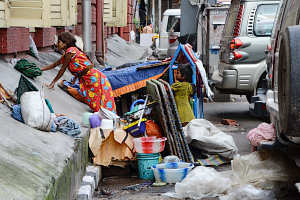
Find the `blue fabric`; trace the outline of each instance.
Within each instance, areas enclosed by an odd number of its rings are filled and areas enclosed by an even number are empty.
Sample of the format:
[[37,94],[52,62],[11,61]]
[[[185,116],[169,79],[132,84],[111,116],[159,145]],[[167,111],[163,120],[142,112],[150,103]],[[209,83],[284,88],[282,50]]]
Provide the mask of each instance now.
[[157,61],[151,61],[153,62],[148,62],[133,66],[117,70],[106,71],[102,71],[102,72],[108,79],[111,85],[113,90],[138,82],[152,77],[156,75],[160,74],[169,66],[167,65],[159,66],[151,68],[139,70],[136,70],[137,66],[138,67],[159,63],[161,62]]
[[23,123],[24,123],[24,121],[22,117],[21,108],[21,106],[19,105],[14,105],[12,108],[12,117],[17,120]]
[[75,121],[68,117],[64,116],[60,116],[55,119],[55,123],[57,126],[57,131],[59,131],[68,135],[74,137],[81,133],[80,127],[78,123],[75,122]]
[[63,83],[66,87],[67,86],[74,88],[82,95],[81,91],[80,90],[79,80],[77,79],[72,87],[72,82],[74,78],[75,77],[71,78],[71,81],[68,81],[64,80]]

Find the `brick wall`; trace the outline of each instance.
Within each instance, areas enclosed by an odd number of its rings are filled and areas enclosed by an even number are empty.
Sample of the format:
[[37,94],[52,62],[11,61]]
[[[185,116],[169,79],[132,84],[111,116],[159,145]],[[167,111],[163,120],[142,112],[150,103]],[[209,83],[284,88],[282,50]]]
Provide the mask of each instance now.
[[7,54],[12,53],[25,51],[29,50],[29,29],[27,28],[23,28],[20,27],[16,28],[1,28],[0,31],[0,53],[3,54]]
[[35,43],[38,48],[40,47],[44,47],[51,46],[54,44],[54,35],[56,35],[56,28],[54,27],[50,27],[52,28],[36,28],[35,34],[34,35],[34,39]]
[[[4,54],[11,53],[20,52],[29,50],[29,35],[31,35],[35,42],[37,47],[40,48],[51,46],[53,45],[53,41],[54,35],[58,34],[65,31],[69,31],[77,35],[82,37],[82,0],[77,0],[78,5],[77,6],[77,25],[72,29],[65,27],[40,28],[36,28],[36,32],[30,33],[28,28],[17,27],[9,28],[5,29],[5,28],[0,29],[0,54]],[[104,26],[104,37],[105,41],[111,34],[117,34],[129,42],[130,36],[130,31],[134,30],[133,17],[133,11],[134,13],[133,4],[133,0],[128,0],[127,21],[127,26],[122,28],[114,27],[108,27]],[[100,1],[92,0],[92,14],[91,18],[92,22],[92,51],[96,51],[96,3]],[[105,48],[107,53],[107,42],[105,42]]]

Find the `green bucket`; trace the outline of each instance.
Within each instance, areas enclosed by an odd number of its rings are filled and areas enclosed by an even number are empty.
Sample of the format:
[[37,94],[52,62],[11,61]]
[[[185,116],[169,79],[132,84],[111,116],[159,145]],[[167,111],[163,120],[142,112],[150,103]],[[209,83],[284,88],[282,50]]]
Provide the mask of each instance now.
[[153,170],[150,168],[153,166],[159,164],[159,153],[143,154],[145,153],[137,153],[137,155],[136,157],[138,162],[139,176],[140,179],[154,179],[154,177]]

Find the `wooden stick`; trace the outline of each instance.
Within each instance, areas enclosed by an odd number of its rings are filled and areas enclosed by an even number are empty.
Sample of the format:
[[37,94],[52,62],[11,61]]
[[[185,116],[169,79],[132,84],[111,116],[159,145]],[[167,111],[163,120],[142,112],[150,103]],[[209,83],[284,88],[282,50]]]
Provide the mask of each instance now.
[[138,67],[135,69],[139,70],[151,68],[160,66],[165,65],[169,65],[170,63],[170,61],[166,61],[168,62],[162,62],[149,65]]
[[9,108],[12,108],[12,106],[6,98],[5,95],[3,95],[0,91],[0,95],[2,98],[7,104]]

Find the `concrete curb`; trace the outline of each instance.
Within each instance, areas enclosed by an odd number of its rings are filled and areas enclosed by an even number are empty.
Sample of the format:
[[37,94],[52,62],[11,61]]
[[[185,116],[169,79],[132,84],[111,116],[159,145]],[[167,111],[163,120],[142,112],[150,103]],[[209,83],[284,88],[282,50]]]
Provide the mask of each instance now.
[[101,181],[102,175],[102,170],[100,166],[87,166],[85,175],[83,176],[80,188],[79,188],[76,196],[76,200],[92,200],[93,194],[96,188],[97,190],[100,179]]

